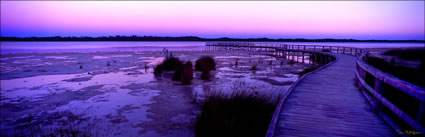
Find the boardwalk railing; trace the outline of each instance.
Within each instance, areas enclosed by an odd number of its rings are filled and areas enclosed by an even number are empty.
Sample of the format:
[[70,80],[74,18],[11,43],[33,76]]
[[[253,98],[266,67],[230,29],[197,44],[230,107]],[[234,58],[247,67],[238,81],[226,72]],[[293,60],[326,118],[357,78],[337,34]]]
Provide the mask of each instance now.
[[255,50],[266,51],[283,50],[287,50],[305,52],[309,52],[311,53],[312,51],[317,53],[320,52],[329,52],[334,53],[351,55],[356,56],[360,56],[363,52],[364,54],[365,50],[360,48],[347,47],[337,46],[312,45],[295,45],[276,43],[265,43],[243,42],[206,42],[206,47],[210,49],[221,50],[250,50],[248,51]]
[[[322,64],[327,64],[336,59],[329,53],[345,54],[359,57],[357,58],[355,73],[356,79],[356,83],[365,97],[377,113],[393,128],[402,136],[406,136],[420,134],[425,135],[425,116],[424,118],[425,110],[425,90],[422,88],[400,79],[394,76],[384,72],[366,63],[368,55],[368,51],[365,49],[348,47],[313,45],[293,45],[277,43],[236,42],[207,42],[205,47],[219,50],[226,49],[239,50],[270,51],[271,54],[291,59],[291,56],[298,56],[294,59],[299,59],[299,56],[302,56],[302,62],[304,62],[304,54],[307,53],[314,56],[309,56],[309,60],[319,61],[323,61]],[[277,119],[273,115],[269,130],[266,136],[270,137],[274,133],[269,133],[271,129],[274,131],[274,127]],[[280,111],[281,103],[275,111]],[[292,89],[297,84],[293,84],[290,89]]]
[[358,59],[356,63],[356,83],[375,111],[401,135],[411,135],[420,134],[425,135],[424,123],[425,123],[424,113],[425,105],[424,103],[425,99],[425,90],[422,88],[400,79],[394,76],[384,72],[368,64],[367,65],[368,52],[364,52]]

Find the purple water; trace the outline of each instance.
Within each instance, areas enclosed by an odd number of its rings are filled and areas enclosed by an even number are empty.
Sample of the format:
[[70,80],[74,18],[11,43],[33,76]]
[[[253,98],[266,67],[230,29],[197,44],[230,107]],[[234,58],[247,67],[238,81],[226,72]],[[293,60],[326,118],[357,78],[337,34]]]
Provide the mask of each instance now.
[[[108,51],[153,51],[157,50],[158,51],[163,50],[164,47],[171,51],[188,51],[203,50],[206,42],[0,42],[1,46],[1,54],[16,53],[37,53],[60,52],[85,52]],[[263,43],[279,43],[297,45],[322,45],[339,46],[348,47],[371,48],[387,48],[410,47],[425,47],[425,43],[376,43],[354,42],[260,42]]]

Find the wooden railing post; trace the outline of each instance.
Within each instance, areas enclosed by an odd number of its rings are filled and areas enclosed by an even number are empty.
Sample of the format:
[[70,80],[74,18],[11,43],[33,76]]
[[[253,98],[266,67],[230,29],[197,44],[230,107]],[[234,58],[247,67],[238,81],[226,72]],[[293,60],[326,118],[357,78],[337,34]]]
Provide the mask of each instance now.
[[[420,105],[420,106],[416,120],[418,123],[422,123],[421,122],[424,117],[425,113],[425,103],[423,100]],[[424,126],[425,126],[425,125],[421,125]]]
[[[306,62],[304,61],[304,52],[302,52],[302,63]],[[304,47],[305,48],[305,47]],[[305,49],[304,49],[305,50]]]
[[[384,82],[381,80],[377,78],[375,78],[375,85],[374,90],[381,95],[385,94],[383,93],[384,91]],[[380,112],[382,110],[382,106],[380,102],[376,97],[374,100],[375,107],[375,111],[378,112]]]

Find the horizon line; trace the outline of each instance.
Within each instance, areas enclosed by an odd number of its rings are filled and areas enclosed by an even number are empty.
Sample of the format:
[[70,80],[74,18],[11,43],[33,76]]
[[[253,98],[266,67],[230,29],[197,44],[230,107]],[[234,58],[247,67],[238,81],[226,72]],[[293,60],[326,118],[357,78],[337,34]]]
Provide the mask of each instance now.
[[65,38],[93,38],[118,37],[169,37],[173,38],[186,37],[194,37],[202,39],[259,39],[278,40],[343,40],[362,41],[414,41],[425,42],[425,40],[403,39],[405,40],[384,39],[364,39],[344,38],[282,38],[284,37],[279,38],[259,37],[255,37],[243,38],[223,36],[219,37],[214,37],[208,38],[199,36],[191,35],[171,36],[150,35],[112,35],[92,36],[72,36],[68,35],[68,36],[53,35],[51,36],[26,36],[22,37],[16,36],[0,36],[0,38],[18,38],[22,39],[29,38],[52,38],[56,37]]

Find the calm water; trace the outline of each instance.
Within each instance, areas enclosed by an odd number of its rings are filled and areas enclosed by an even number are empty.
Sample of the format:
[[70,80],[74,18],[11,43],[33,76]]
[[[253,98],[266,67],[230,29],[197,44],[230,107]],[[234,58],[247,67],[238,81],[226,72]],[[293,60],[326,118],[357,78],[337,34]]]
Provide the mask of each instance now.
[[[1,46],[1,54],[14,53],[35,53],[58,52],[84,52],[107,51],[148,51],[161,50],[165,48],[172,51],[179,50],[203,50],[204,48],[205,42],[0,42]],[[425,43],[375,43],[353,42],[290,42],[284,42],[284,44],[305,45],[325,45],[340,46],[349,47],[372,48],[384,48],[407,47],[425,47]],[[268,42],[271,43],[278,43],[276,42]]]

